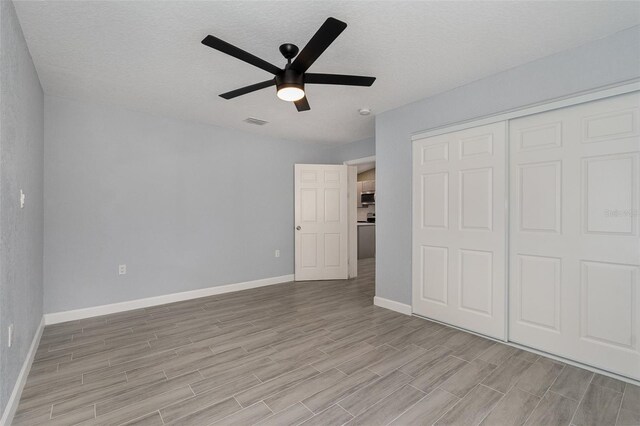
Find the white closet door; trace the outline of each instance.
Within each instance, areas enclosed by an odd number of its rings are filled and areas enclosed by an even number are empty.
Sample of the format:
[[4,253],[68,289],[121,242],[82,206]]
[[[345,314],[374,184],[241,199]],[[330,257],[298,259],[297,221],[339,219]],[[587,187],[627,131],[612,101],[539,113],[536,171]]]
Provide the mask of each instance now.
[[510,340],[640,380],[640,299],[639,276],[640,248],[639,228],[640,172],[639,156],[640,152],[640,95],[634,93],[513,120],[509,123],[511,152],[510,183],[511,214],[510,224]]
[[506,123],[501,122],[413,142],[413,311],[417,314],[501,339],[505,337],[505,309],[506,305],[505,278],[505,151]]

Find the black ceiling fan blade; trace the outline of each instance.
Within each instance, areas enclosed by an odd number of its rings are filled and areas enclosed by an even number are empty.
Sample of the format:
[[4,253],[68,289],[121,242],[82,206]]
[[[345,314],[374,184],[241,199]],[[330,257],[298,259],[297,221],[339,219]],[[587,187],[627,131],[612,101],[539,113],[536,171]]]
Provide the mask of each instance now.
[[303,98],[299,100],[294,102],[298,112],[301,112],[310,110],[310,107],[307,99],[305,95]]
[[275,80],[271,79],[262,82],[247,86],[228,92],[218,95],[221,97],[228,100],[245,94],[265,88],[271,86],[275,85]]
[[211,35],[207,35],[202,41],[202,44],[227,54],[264,70],[273,74],[279,74],[282,70],[274,65],[258,57]]
[[343,31],[347,26],[347,24],[334,18],[329,17],[297,56],[291,66],[292,69],[299,72],[305,72]]
[[368,87],[372,85],[376,79],[375,77],[359,76],[352,75],[330,74],[306,73],[304,77],[305,83],[310,84],[324,84],[339,85],[362,86]]

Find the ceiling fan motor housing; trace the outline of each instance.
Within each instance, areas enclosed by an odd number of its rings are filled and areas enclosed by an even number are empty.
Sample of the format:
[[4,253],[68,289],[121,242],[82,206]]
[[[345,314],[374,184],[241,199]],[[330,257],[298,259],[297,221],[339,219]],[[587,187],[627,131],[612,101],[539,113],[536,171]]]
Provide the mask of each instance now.
[[304,74],[288,68],[283,71],[275,76],[275,79],[277,90],[279,90],[283,88],[292,87],[298,88],[304,90]]

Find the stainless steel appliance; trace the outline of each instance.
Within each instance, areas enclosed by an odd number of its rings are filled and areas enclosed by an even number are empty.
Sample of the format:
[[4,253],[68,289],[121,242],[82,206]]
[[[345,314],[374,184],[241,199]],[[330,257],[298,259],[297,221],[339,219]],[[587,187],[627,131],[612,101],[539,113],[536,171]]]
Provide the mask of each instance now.
[[375,192],[362,192],[361,195],[361,204],[364,206],[370,205],[374,205],[375,203]]

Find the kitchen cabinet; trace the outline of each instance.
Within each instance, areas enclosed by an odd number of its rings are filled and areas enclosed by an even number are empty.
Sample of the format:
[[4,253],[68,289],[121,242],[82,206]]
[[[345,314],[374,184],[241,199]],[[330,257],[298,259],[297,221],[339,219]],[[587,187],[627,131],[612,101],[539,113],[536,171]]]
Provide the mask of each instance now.
[[375,225],[371,224],[364,225],[358,225],[358,259],[371,258],[375,257]]
[[361,194],[363,191],[363,182],[361,181],[359,182],[357,182],[357,199],[356,197],[357,203],[357,207],[359,208],[363,207],[363,206],[361,202]]

